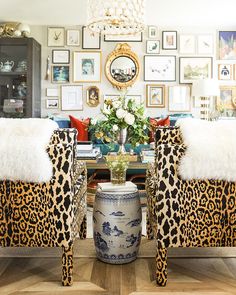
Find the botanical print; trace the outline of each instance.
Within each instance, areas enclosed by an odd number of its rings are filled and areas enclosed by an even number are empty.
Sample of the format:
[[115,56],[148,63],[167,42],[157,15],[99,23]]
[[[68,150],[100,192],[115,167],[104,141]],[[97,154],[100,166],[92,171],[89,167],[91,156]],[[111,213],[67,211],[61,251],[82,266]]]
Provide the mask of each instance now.
[[236,31],[220,31],[219,34],[219,55],[220,59],[225,60],[232,60],[236,59]]
[[193,35],[180,35],[180,50],[179,48],[180,53],[189,54],[194,54],[195,52],[195,36]]
[[87,59],[82,59],[82,74],[85,75],[94,75],[94,59],[89,59],[85,58]]
[[74,46],[78,46],[79,44],[79,30],[68,30],[67,33],[67,45]]
[[205,34],[207,35],[199,35],[198,38],[198,54],[212,54],[214,50],[213,46],[214,46],[213,40],[213,36],[208,34],[209,35]]

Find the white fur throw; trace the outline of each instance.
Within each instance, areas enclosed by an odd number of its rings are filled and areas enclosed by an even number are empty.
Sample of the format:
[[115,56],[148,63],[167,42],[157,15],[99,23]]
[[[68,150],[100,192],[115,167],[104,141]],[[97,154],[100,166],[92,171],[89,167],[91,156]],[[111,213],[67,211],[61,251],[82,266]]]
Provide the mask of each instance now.
[[236,182],[236,120],[222,120],[210,122],[197,119],[182,119],[177,123],[180,127],[184,142],[187,147],[186,153],[181,160],[179,168],[179,172],[181,177],[186,180],[197,179],[215,179]]
[[57,123],[49,119],[12,119],[0,118],[0,180],[11,180],[15,181],[19,180],[29,182],[37,182],[37,183],[49,181],[52,175],[52,164],[46,151],[46,147],[54,130],[58,128]]

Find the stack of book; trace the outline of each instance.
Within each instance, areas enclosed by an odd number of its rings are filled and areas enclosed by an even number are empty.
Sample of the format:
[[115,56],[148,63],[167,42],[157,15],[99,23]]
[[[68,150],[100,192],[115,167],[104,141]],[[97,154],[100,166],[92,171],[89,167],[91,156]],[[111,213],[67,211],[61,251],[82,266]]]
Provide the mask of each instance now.
[[77,142],[77,159],[84,161],[88,163],[97,163],[98,160],[101,156],[100,148],[93,147],[93,146],[92,142],[88,142],[90,141],[86,142]]
[[150,163],[154,162],[155,156],[155,151],[153,150],[147,150],[143,149],[140,154],[141,159],[142,163]]

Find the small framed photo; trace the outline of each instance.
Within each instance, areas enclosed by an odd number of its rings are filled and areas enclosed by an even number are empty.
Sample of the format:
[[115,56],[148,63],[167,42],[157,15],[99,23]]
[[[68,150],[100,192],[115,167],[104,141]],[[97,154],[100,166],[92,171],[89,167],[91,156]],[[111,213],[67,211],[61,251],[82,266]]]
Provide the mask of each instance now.
[[47,99],[46,102],[46,108],[49,109],[58,109],[59,107],[59,99]]
[[167,82],[176,81],[176,56],[162,55],[157,55],[147,56],[148,55],[144,56],[144,80],[147,81],[158,81]]
[[58,97],[58,89],[56,88],[47,88],[46,91],[46,96],[49,97]]
[[63,47],[65,44],[65,31],[64,27],[48,27],[48,47]]
[[214,50],[214,44],[213,35],[209,34],[206,34],[202,35],[198,35],[197,40],[198,40],[197,45],[198,50],[198,54],[213,54]]
[[52,66],[52,83],[69,83],[70,81],[70,67],[68,66],[54,65],[56,66]]
[[185,83],[191,83],[195,80],[202,79],[212,78],[212,57],[180,57],[179,60],[179,74],[180,84]]
[[158,40],[150,40],[146,41],[146,53],[149,54],[159,54],[160,52],[160,41]]
[[52,50],[52,63],[55,64],[69,64],[70,62],[70,50]]
[[230,64],[219,64],[218,67],[218,79],[221,80],[231,80],[232,78],[232,65]]
[[162,34],[162,49],[167,50],[177,50],[177,31],[163,31]]
[[78,30],[73,29],[71,30],[67,30],[67,46],[79,46],[80,44],[80,31]]
[[161,108],[165,107],[165,85],[156,85],[152,84],[154,85],[146,85],[146,106],[152,108]]
[[191,89],[189,85],[182,85],[180,86],[169,86],[168,89],[168,108],[170,112],[189,112],[191,109]]
[[158,36],[158,28],[155,26],[148,26],[148,38],[157,38]]
[[101,34],[95,32],[91,32],[87,27],[83,26],[82,29],[82,49],[100,49],[101,47]]
[[143,36],[142,32],[141,32],[134,35],[104,35],[104,41],[107,42],[142,42],[143,40]]
[[95,86],[92,86],[87,88],[86,96],[86,100],[87,104],[91,107],[97,107],[100,102],[100,90],[99,88]]
[[81,51],[79,52],[74,52],[73,67],[73,81],[76,82],[100,82],[101,80],[101,52],[97,51]]
[[217,105],[220,105],[224,107],[225,109],[230,110],[235,110],[236,91],[236,87],[234,86],[221,86],[220,89],[220,95],[217,99]]
[[235,44],[236,42],[236,31],[220,31],[219,34],[219,59],[224,60],[235,60],[236,58]]
[[179,38],[179,53],[182,54],[194,54],[196,49],[195,42],[195,36],[193,35],[180,35]]
[[83,86],[81,85],[70,85],[66,86],[61,86],[61,110],[64,111],[74,111],[83,110]]

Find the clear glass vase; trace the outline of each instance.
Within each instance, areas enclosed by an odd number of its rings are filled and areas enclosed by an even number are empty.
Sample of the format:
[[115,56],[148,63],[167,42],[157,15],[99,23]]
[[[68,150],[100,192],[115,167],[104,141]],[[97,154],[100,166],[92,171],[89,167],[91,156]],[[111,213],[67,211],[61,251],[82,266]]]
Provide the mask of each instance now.
[[110,169],[110,174],[111,182],[112,184],[117,185],[125,184],[126,180],[126,169],[122,170]]

